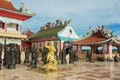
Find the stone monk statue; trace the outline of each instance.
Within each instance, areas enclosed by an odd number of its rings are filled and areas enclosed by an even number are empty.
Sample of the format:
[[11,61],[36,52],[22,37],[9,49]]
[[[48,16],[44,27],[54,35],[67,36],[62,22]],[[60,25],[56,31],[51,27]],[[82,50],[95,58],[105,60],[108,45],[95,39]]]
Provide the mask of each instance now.
[[28,65],[30,61],[29,62],[29,58],[30,52],[28,47],[25,47],[25,57],[24,64],[27,65]]
[[34,67],[37,67],[38,57],[38,52],[36,48],[35,49],[35,44],[32,48],[32,59],[30,65]]
[[10,47],[10,51],[9,49],[7,60],[8,60],[8,67],[6,68],[11,69],[15,69],[16,63],[15,61],[16,59],[15,53],[16,55],[14,45],[11,45]]
[[2,53],[2,45],[0,45],[0,69],[1,71],[2,61],[2,57],[1,59]]

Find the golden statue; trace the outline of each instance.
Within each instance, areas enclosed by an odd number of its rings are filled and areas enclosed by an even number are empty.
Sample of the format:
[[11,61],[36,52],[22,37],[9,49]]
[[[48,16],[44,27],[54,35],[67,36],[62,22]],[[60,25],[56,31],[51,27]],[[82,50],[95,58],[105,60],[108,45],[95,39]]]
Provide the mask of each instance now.
[[49,70],[57,70],[57,62],[54,54],[56,50],[55,49],[53,41],[49,42],[49,46],[48,44],[47,46],[48,42],[45,43],[45,47],[48,48],[49,52],[48,51],[47,59],[48,63],[44,66],[43,67],[47,73]]

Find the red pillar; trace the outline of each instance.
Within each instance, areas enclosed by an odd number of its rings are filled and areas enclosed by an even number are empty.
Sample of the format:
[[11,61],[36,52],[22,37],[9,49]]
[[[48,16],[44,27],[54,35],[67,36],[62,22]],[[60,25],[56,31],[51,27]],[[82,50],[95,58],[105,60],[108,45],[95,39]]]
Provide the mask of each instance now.
[[78,45],[76,45],[76,50],[78,53]]
[[7,22],[5,22],[4,25],[4,31],[7,32]]
[[59,47],[61,53],[62,48],[61,50],[61,39],[59,42]]
[[81,53],[82,53],[82,46],[80,45],[78,45],[78,52]]

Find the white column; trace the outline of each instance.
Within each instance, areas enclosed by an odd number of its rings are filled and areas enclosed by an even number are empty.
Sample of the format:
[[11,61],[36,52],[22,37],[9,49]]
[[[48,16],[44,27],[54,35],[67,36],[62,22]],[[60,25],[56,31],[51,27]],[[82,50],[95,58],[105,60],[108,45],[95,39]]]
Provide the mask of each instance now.
[[62,41],[60,42],[61,46],[61,52],[63,49],[63,45],[64,41]]
[[108,53],[110,58],[112,58],[112,45],[110,44],[108,44]]
[[22,35],[22,23],[20,26],[20,32]]
[[103,47],[103,54],[109,53],[107,51],[107,44],[104,44]]
[[80,45],[78,45],[78,52],[81,53],[82,53],[82,46]]
[[22,43],[21,41],[20,48],[21,53],[23,51],[22,48]]

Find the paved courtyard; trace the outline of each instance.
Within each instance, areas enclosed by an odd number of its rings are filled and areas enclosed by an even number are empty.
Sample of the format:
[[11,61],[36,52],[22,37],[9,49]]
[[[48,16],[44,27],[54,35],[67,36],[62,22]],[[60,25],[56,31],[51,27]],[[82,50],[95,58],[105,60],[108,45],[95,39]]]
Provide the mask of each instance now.
[[45,73],[38,71],[26,70],[29,68],[25,66],[23,64],[19,65],[16,66],[16,69],[11,69],[13,70],[6,69],[2,67],[2,70],[0,72],[0,80],[120,80],[120,63],[108,62],[97,62],[93,63],[81,61],[79,61],[72,64],[63,65],[59,64],[58,67],[59,68],[64,68],[62,69],[66,68],[64,69],[66,70],[60,71]]

